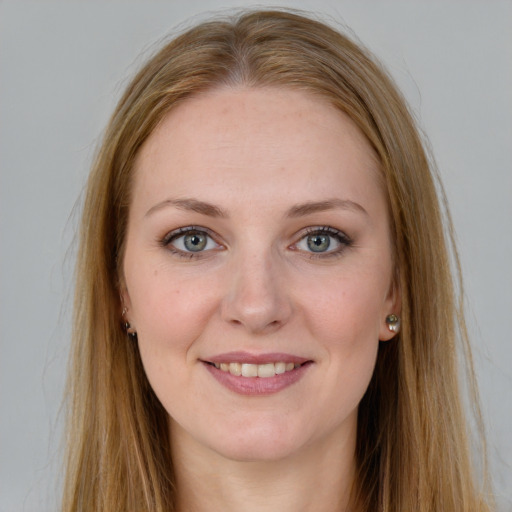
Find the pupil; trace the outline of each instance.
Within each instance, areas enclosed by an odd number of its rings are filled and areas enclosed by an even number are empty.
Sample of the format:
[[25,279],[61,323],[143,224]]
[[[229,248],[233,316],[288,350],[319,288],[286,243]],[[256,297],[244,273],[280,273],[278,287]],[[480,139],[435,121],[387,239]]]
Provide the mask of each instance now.
[[186,236],[185,235],[184,244],[188,250],[196,252],[204,249],[207,241],[205,235],[198,233],[194,233]]
[[314,252],[322,252],[328,249],[330,244],[330,237],[326,235],[314,235],[308,237],[308,247]]

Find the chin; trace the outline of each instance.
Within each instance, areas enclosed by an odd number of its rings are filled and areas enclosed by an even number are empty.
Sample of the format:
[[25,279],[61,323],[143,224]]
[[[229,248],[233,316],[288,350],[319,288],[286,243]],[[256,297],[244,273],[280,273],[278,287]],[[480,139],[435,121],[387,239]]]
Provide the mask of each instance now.
[[219,447],[217,453],[227,459],[239,462],[275,462],[289,458],[301,450],[299,447],[293,447],[286,443],[281,444],[277,443],[269,444],[267,443],[247,442],[228,447]]
[[260,425],[262,424],[243,429],[237,429],[236,433],[232,431],[228,438],[225,432],[222,439],[212,440],[211,447],[219,454],[230,460],[245,462],[268,462],[282,460],[299,453],[306,443],[306,439],[302,439],[305,432],[298,436],[288,428],[284,428],[274,425]]

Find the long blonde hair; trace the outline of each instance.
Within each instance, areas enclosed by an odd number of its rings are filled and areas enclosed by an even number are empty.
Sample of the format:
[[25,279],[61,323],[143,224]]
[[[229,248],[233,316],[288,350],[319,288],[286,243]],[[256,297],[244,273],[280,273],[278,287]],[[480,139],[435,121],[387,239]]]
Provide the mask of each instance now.
[[[134,160],[139,149],[161,120],[178,102],[209,89],[225,85],[293,87],[322,97],[351,117],[371,143],[379,158],[391,216],[397,279],[402,295],[402,331],[394,341],[381,345],[374,375],[359,408],[355,501],[361,510],[395,512],[490,511],[486,498],[487,488],[474,474],[467,424],[459,388],[458,362],[464,360],[473,405],[477,403],[461,300],[460,272],[442,190],[409,110],[389,77],[366,51],[341,34],[322,23],[295,13],[282,11],[245,12],[231,19],[207,22],[192,28],[166,45],[148,61],[131,82],[113,114],[91,172],[84,202],[77,267],[72,359],[69,376],[69,399],[68,452],[63,511],[131,511],[166,512],[174,510],[175,493],[166,413],[152,391],[143,370],[136,343],[129,341],[121,325],[121,306],[119,296],[119,272],[122,262]],[[476,411],[477,426],[482,424],[477,406]]]

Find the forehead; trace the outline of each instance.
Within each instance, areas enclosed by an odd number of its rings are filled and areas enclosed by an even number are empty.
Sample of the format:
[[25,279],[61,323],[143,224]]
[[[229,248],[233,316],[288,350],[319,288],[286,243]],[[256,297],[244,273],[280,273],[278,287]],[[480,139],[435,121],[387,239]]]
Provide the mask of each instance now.
[[138,155],[135,168],[134,195],[143,191],[159,197],[170,193],[174,196],[190,195],[191,186],[198,187],[206,196],[229,192],[233,197],[249,194],[271,198],[280,194],[296,194],[295,200],[317,200],[310,195],[332,195],[332,187],[342,187],[348,193],[357,194],[369,188],[379,188],[379,167],[376,156],[365,136],[346,115],[321,98],[299,90],[274,88],[222,88],[197,95],[176,106],[162,121],[146,141]]

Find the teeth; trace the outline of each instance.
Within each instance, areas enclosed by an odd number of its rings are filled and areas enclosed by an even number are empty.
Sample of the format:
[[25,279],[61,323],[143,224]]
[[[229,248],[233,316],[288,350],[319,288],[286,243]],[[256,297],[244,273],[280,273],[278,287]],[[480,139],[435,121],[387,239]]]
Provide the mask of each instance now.
[[274,363],[270,363],[268,364],[258,365],[257,368],[257,373],[258,377],[266,378],[275,376],[275,367]]
[[242,365],[239,363],[230,363],[229,366],[229,371],[232,375],[239,376],[242,374]]
[[242,364],[242,376],[245,377],[257,377],[258,375],[258,365],[250,364]]
[[283,362],[279,362],[274,364],[275,370],[275,374],[281,374],[285,372],[286,370],[286,364]]
[[300,364],[280,362],[274,363],[259,364],[237,363],[214,363],[215,367],[221,371],[228,372],[236,376],[266,378],[273,377],[276,375],[283,374],[301,366]]

